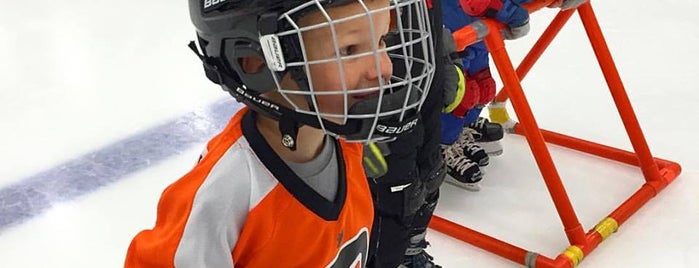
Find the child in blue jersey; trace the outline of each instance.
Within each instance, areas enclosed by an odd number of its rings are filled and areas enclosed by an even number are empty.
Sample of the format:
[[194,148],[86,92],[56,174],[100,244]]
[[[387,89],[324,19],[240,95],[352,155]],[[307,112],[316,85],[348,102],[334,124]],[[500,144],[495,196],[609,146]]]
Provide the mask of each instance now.
[[[455,108],[448,110],[441,114],[443,152],[451,182],[455,183],[468,190],[476,191],[480,190],[480,182],[484,174],[482,168],[489,164],[489,156],[502,154],[502,148],[498,142],[503,136],[502,127],[479,116],[483,108],[495,98],[496,86],[489,67],[489,53],[483,41],[468,46],[464,51],[457,52],[464,75],[465,93],[467,97]],[[529,30],[529,12],[521,6],[531,0],[444,0],[444,24],[452,33],[485,17],[493,18],[504,23],[508,26],[502,30],[502,34],[505,39],[514,39],[519,38],[527,34]]]

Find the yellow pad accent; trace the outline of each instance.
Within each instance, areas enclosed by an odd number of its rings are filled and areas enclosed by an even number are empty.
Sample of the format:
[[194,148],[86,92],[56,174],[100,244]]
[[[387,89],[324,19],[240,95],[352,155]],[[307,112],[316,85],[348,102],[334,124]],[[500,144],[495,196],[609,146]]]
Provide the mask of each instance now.
[[562,254],[569,258],[573,263],[574,266],[576,266],[583,260],[584,256],[583,252],[579,247],[575,246],[569,246]]
[[383,154],[389,154],[389,150],[387,147],[383,149],[375,143],[370,143],[365,145],[364,144],[363,154],[364,170],[367,176],[368,177],[373,179],[381,177],[385,175],[388,171],[388,166]]
[[378,161],[381,166],[382,170],[385,171],[388,169],[386,160],[385,159],[381,150],[376,144],[376,143],[373,142],[369,144],[371,150],[374,155],[374,159],[375,159]]
[[607,238],[613,233],[617,231],[619,226],[616,220],[610,217],[606,218],[596,225],[594,229],[602,236],[603,240]]
[[454,66],[457,71],[459,78],[459,80],[457,86],[457,90],[455,98],[447,107],[443,108],[443,112],[445,113],[449,113],[459,106],[465,94],[466,89],[465,82],[465,78],[463,72],[459,66],[455,65]]
[[491,122],[503,124],[509,121],[510,119],[509,115],[506,109],[506,106],[504,102],[500,102],[496,103],[495,102],[490,105],[489,106],[489,110],[490,120]]
[[380,172],[377,168],[373,163],[369,157],[365,157],[363,158],[365,166],[369,168],[370,171],[374,174],[380,174]]

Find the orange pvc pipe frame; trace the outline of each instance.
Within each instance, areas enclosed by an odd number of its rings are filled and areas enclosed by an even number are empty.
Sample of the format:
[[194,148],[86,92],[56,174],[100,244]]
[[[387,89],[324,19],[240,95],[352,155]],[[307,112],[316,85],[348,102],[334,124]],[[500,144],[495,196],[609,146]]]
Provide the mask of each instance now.
[[[574,211],[556,168],[552,168],[554,164],[541,133],[524,94],[520,83],[504,45],[504,41],[499,35],[491,34],[486,37],[484,41],[491,55],[503,82],[508,89],[513,106],[525,134],[526,139],[533,152],[535,160],[544,178],[546,186],[554,202],[556,208],[564,226],[565,232],[571,244],[581,244],[584,240],[584,232]],[[487,24],[493,25],[492,21]],[[496,28],[494,25],[491,29]]]
[[[539,128],[524,94],[520,81],[530,70],[576,10],[560,11],[515,71],[499,32],[504,25],[492,19],[485,19],[465,27],[453,33],[458,50],[483,39],[504,84],[503,88],[496,97],[496,101],[503,102],[509,99],[520,121],[514,128],[515,133],[524,135],[531,149],[562,223],[571,247],[553,259],[526,250],[460,225],[435,215],[430,223],[431,228],[518,263],[531,267],[557,268],[574,267],[622,224],[677,177],[681,172],[681,166],[674,162],[653,157],[637,120],[590,3],[588,2],[577,8],[579,14],[627,133],[631,141],[634,152],[627,151],[546,130]],[[584,232],[561,181],[545,143],[550,143],[623,163],[640,167],[646,181],[641,187],[594,228]],[[534,0],[524,6],[532,13],[551,4],[554,0]]]
[[623,123],[631,141],[633,149],[638,155],[642,171],[647,180],[660,180],[658,169],[653,160],[651,153],[634,112],[616,67],[591,5],[587,4],[579,7],[579,13],[588,36],[613,98],[619,113],[623,119]]
[[[455,42],[457,51],[461,51],[466,48],[466,47],[482,40],[484,35],[488,34],[488,32],[483,32],[479,25],[470,24],[452,33],[453,38]],[[523,6],[528,10],[530,14],[543,8],[547,6],[556,1],[557,0],[533,0]],[[498,30],[507,26],[500,23],[496,23]],[[489,20],[494,21],[496,20],[490,19],[484,19],[484,21]]]
[[[574,14],[575,10],[566,10],[564,11],[560,11],[553,20],[524,58],[516,70],[517,75],[521,82],[534,65],[543,54],[543,53],[548,47],[572,15]],[[503,87],[496,96],[495,101],[498,102],[505,102],[509,98],[505,87]]]

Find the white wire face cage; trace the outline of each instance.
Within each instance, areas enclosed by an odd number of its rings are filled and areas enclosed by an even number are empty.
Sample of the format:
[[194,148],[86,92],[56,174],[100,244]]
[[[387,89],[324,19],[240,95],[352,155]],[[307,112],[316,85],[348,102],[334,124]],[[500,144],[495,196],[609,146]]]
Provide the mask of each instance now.
[[[323,7],[325,1],[313,0],[305,3],[280,15],[278,19],[291,25],[291,29],[261,36],[260,40],[268,68],[275,73],[295,68],[303,70],[304,78],[292,80],[273,76],[277,91],[295,112],[315,116],[323,130],[328,134],[353,142],[367,142],[388,140],[412,128],[417,121],[417,115],[427,95],[435,70],[435,60],[426,3],[421,0],[357,0],[340,6]],[[326,128],[327,121],[342,125],[352,120],[362,120],[365,130],[359,135],[339,135]],[[289,62],[284,56],[281,39],[290,39],[298,44],[302,56]]]

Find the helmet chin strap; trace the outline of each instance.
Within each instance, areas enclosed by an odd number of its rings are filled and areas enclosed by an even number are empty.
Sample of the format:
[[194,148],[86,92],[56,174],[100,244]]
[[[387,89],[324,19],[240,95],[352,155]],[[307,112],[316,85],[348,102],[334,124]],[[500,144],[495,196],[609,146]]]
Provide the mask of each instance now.
[[297,137],[298,131],[300,124],[290,116],[282,115],[279,121],[279,129],[282,136],[281,142],[283,146],[287,148],[292,151],[295,151],[297,147]]

